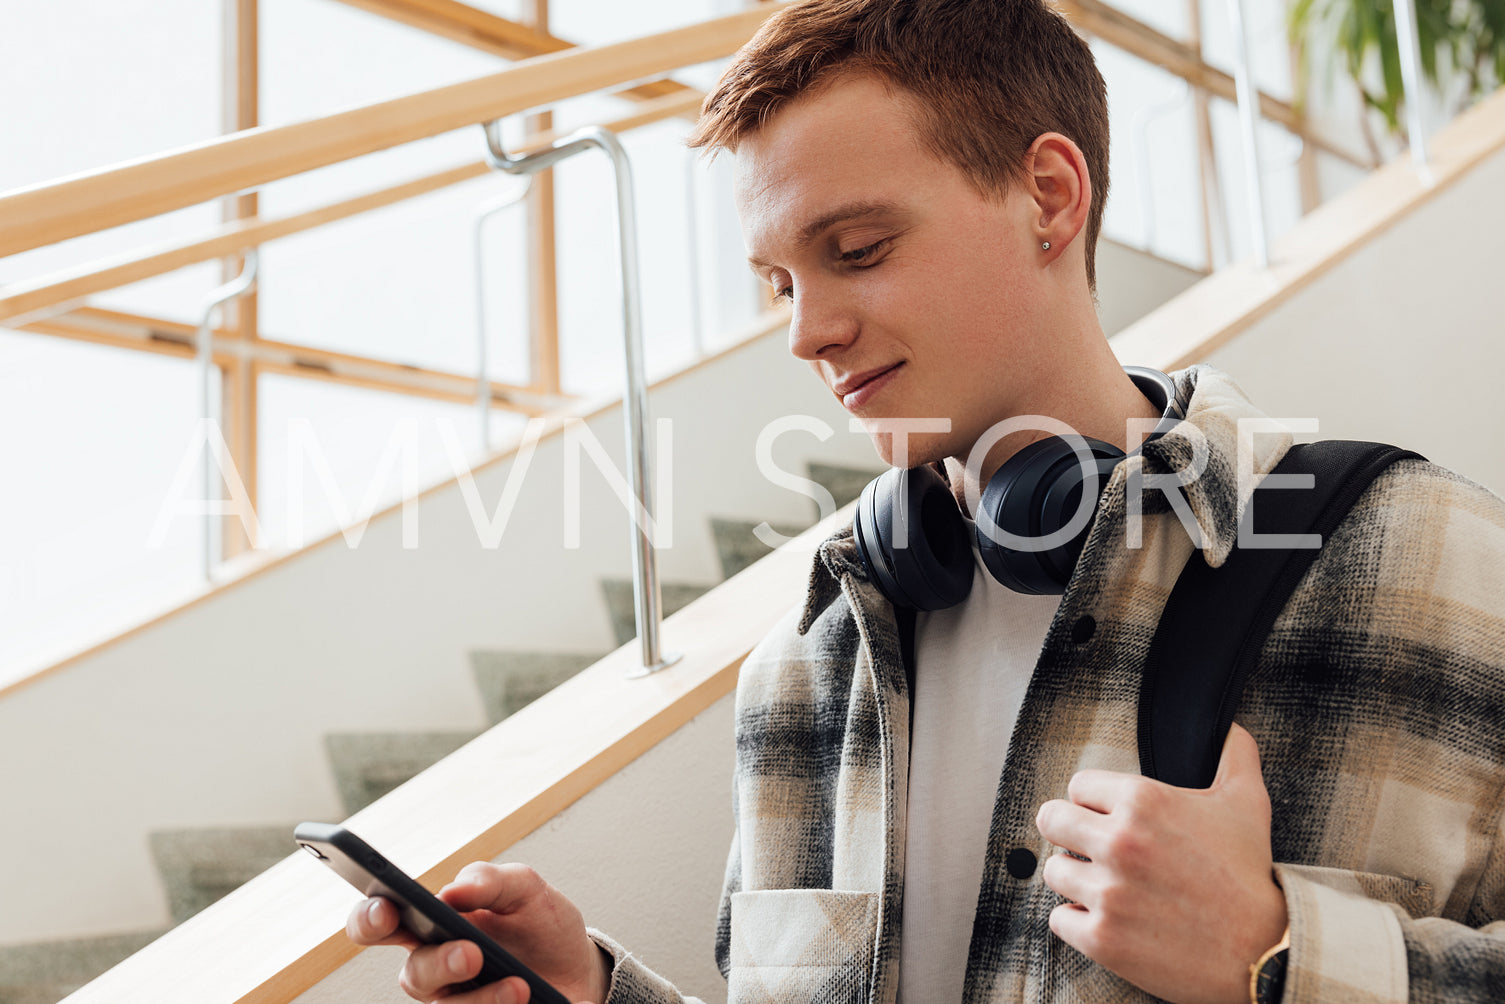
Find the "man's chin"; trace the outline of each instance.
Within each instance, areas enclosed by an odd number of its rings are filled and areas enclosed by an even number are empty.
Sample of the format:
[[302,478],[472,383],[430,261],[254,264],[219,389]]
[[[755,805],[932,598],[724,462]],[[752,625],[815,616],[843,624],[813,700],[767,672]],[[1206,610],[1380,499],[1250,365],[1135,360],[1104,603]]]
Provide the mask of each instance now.
[[893,467],[916,467],[943,459],[952,452],[949,447],[949,437],[943,434],[916,432],[910,432],[906,434],[887,431],[875,431],[869,428],[867,432],[876,452],[883,462]]

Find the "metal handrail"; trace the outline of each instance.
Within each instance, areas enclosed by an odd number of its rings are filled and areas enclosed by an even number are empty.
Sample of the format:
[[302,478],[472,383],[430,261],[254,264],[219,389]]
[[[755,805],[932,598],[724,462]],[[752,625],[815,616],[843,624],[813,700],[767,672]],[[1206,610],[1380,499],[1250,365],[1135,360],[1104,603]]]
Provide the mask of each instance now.
[[1429,187],[1433,182],[1428,153],[1424,113],[1422,108],[1423,88],[1420,44],[1417,16],[1414,0],[1394,0],[1394,7],[1411,151],[1414,167]]
[[240,275],[212,290],[206,301],[196,335],[196,359],[200,388],[200,413],[204,426],[202,485],[206,509],[203,532],[202,576],[207,581],[211,579],[214,565],[213,542],[213,528],[217,514],[209,503],[215,496],[214,473],[214,441],[208,434],[213,417],[210,373],[212,366],[213,315],[215,310],[230,301],[239,298],[254,289],[259,269],[259,252],[253,248],[245,253]]
[[1270,265],[1268,241],[1264,216],[1263,184],[1258,151],[1257,126],[1259,95],[1255,87],[1242,0],[1227,0],[1235,53],[1235,82],[1243,145],[1249,217],[1256,264],[1262,270]]
[[491,448],[489,417],[492,394],[488,371],[488,361],[485,289],[483,279],[483,225],[493,215],[518,203],[527,196],[532,187],[533,180],[530,174],[520,190],[503,194],[478,206],[474,221],[474,252],[477,305],[477,372],[478,376],[477,407],[480,425],[480,445],[483,453],[489,453]]
[[633,548],[634,600],[637,631],[642,647],[642,665],[638,675],[646,675],[673,664],[680,656],[661,653],[660,636],[662,617],[661,591],[654,546],[647,524],[656,512],[652,499],[649,456],[646,438],[647,384],[644,363],[638,252],[631,169],[625,150],[615,134],[598,126],[584,127],[539,152],[512,158],[503,147],[499,120],[483,124],[486,160],[494,169],[513,175],[531,175],[587,149],[597,148],[609,156],[613,170],[621,270],[627,387],[623,400],[629,484],[643,519],[640,523],[635,512],[629,516],[635,531]]

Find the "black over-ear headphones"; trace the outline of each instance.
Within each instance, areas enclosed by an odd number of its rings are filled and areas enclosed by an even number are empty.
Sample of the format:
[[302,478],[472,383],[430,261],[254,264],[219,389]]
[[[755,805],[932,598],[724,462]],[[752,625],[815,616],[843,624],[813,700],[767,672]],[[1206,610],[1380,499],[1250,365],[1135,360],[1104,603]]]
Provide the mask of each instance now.
[[[1082,436],[1050,436],[1019,450],[992,476],[983,491],[974,533],[985,565],[996,580],[1020,593],[1062,594],[1084,544],[1098,502],[1083,506],[1084,483],[1093,480],[1099,497],[1113,468],[1128,455],[1113,445]],[[924,466],[887,471],[864,487],[854,521],[854,538],[870,581],[895,605],[922,610],[934,610],[957,605],[969,594],[974,577],[968,530],[950,486],[932,467]],[[1157,438],[1183,417],[1173,381],[1164,373],[1144,367],[1124,367],[1134,384],[1163,414],[1150,439]],[[895,546],[895,533],[903,534],[904,546]]]

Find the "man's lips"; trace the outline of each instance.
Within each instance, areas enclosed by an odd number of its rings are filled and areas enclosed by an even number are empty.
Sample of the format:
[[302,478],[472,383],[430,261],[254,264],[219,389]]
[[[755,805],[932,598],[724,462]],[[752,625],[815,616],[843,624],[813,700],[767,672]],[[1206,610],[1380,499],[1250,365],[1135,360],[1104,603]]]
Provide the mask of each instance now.
[[884,383],[890,375],[896,372],[904,363],[900,362],[888,366],[853,374],[843,378],[832,386],[834,393],[842,399],[844,406],[850,409],[858,406]]

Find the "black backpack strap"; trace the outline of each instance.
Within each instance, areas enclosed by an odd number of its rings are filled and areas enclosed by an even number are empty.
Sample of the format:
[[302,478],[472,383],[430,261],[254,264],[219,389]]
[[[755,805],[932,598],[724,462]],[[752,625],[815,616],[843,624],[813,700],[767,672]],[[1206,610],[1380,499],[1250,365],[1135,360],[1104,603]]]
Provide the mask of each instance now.
[[[1246,683],[1275,621],[1318,553],[1318,548],[1235,548],[1220,569],[1209,568],[1200,550],[1195,552],[1176,581],[1150,646],[1143,675],[1138,726],[1141,773],[1180,787],[1205,788],[1212,784],[1221,757],[1222,747]],[[1292,447],[1272,474],[1314,474],[1315,486],[1308,490],[1277,488],[1265,485],[1256,489],[1242,520],[1258,534],[1318,534],[1324,543],[1375,478],[1397,460],[1421,456],[1386,444],[1333,440]]]

